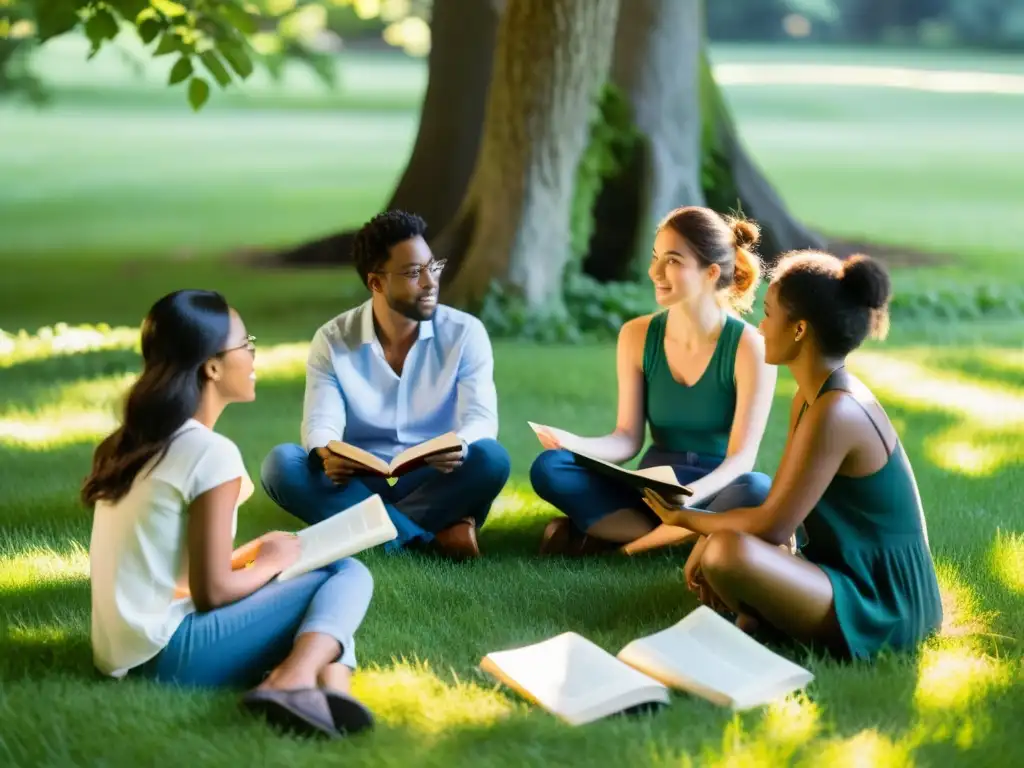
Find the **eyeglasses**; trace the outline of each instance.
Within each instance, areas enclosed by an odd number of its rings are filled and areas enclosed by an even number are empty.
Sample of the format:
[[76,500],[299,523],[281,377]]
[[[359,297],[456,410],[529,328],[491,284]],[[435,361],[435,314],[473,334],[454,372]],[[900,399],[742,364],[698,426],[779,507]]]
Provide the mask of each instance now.
[[428,270],[433,277],[439,276],[444,269],[447,263],[446,259],[433,261],[427,265],[419,265],[411,267],[405,270],[395,272],[380,270],[375,271],[379,274],[391,274],[403,277],[413,281],[419,281],[424,270]]
[[216,356],[222,356],[234,351],[242,349],[247,349],[254,357],[256,352],[255,341],[256,341],[256,337],[252,335],[247,335],[246,340],[244,344],[222,350]]

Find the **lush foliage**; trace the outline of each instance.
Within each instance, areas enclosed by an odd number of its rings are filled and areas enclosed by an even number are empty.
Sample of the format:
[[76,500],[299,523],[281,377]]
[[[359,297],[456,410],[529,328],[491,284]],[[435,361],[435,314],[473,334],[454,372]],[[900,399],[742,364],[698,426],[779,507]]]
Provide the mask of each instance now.
[[354,15],[359,19],[379,18],[386,23],[382,33],[385,41],[419,55],[429,50],[429,30],[424,20],[429,0],[330,0],[326,3],[303,0],[45,0],[0,0],[0,91],[21,90],[37,101],[45,97],[45,85],[32,74],[27,57],[35,46],[79,28],[91,42],[89,59],[127,29],[134,31],[153,57],[171,56],[175,60],[168,77],[168,86],[183,84],[192,108],[198,110],[209,100],[213,83],[225,89],[237,80],[246,80],[261,63],[276,77],[287,59],[306,61],[328,84],[334,82],[335,68],[333,60],[341,39],[328,31],[332,22],[337,25]]

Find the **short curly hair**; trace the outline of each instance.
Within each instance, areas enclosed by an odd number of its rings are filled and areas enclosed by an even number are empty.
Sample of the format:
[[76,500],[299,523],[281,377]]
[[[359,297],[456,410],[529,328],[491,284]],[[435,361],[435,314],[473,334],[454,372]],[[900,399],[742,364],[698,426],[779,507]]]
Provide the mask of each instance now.
[[352,261],[364,284],[368,286],[368,277],[370,273],[379,269],[389,258],[389,249],[400,242],[419,236],[423,236],[427,228],[426,222],[418,215],[399,210],[390,210],[378,214],[368,221],[357,233],[352,245]]

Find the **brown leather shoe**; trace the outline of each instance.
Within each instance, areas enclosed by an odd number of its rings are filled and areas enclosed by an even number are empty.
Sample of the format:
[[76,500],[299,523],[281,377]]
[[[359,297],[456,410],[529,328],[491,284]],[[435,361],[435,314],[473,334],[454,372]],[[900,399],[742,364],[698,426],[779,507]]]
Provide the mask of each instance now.
[[480,552],[477,540],[475,520],[471,517],[467,517],[441,531],[436,534],[433,542],[435,551],[443,556],[456,560],[466,560],[480,557]]
[[572,557],[578,557],[604,553],[620,548],[619,544],[594,537],[579,531],[567,517],[559,517],[550,521],[543,532],[540,548],[540,555],[562,555]]

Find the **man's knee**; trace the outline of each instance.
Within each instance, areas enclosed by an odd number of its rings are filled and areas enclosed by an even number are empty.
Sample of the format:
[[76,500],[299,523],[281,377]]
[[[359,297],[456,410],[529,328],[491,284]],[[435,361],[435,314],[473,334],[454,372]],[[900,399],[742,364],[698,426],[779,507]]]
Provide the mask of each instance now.
[[511,467],[510,457],[506,449],[495,439],[483,439],[470,444],[465,464],[470,468],[473,481],[493,490],[494,495],[498,494],[507,482],[510,475]]
[[261,466],[260,475],[261,483],[266,493],[275,501],[279,501],[280,494],[287,493],[307,480],[309,470],[308,455],[298,444],[281,444],[274,447],[265,458]]
[[530,481],[535,492],[542,498],[550,501],[559,491],[559,476],[564,469],[573,463],[572,456],[566,449],[549,449],[540,453],[535,459],[531,466],[530,473]]

